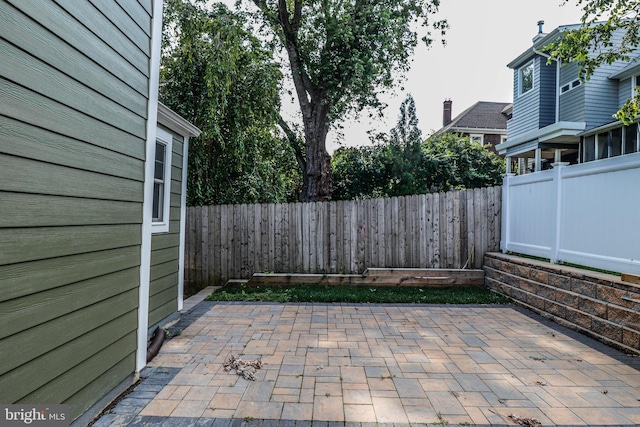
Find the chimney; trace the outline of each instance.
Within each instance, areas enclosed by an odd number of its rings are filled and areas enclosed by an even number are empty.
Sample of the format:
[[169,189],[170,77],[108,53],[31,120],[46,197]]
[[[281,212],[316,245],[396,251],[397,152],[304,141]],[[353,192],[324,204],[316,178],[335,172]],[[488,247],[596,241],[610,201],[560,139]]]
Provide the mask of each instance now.
[[452,102],[450,99],[446,99],[443,103],[443,126],[445,126],[449,124],[452,120]]
[[544,20],[540,20],[537,22],[538,28],[538,33],[533,37],[532,42],[535,43],[542,38],[544,38],[547,34],[543,32],[543,30]]

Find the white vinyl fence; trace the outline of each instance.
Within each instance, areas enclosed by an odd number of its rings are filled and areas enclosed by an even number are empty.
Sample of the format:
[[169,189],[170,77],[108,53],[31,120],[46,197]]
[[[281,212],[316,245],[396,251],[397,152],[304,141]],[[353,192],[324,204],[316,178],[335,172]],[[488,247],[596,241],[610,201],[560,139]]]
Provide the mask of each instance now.
[[520,253],[547,258],[554,262],[565,262],[614,271],[640,274],[640,153],[569,166],[561,164],[550,170],[525,175],[505,177],[503,188],[503,209],[501,247],[503,251]]

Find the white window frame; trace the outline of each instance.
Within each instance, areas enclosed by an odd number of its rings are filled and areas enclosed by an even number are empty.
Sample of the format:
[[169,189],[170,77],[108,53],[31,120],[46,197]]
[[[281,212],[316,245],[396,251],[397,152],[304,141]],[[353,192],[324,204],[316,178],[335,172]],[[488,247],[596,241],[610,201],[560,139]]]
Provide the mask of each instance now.
[[561,86],[560,91],[560,95],[562,95],[569,92],[574,89],[579,87],[583,84],[582,83],[579,79],[576,79],[572,81]]
[[631,79],[631,97],[634,97],[636,93],[636,87],[640,87],[640,74],[635,74],[637,75],[633,75]]
[[[152,233],[165,233],[169,231],[170,217],[170,204],[171,182],[172,144],[173,138],[172,134],[158,127],[156,138],[156,145],[153,150],[153,156],[150,161],[154,162],[154,171],[155,169],[155,157],[157,144],[161,144],[165,146],[164,173],[162,209],[162,219],[160,220],[152,219]],[[149,185],[155,186],[155,173]],[[149,208],[153,209],[154,202]]]
[[[530,92],[534,89],[535,85],[535,67],[534,60],[532,60],[526,64],[518,69],[518,93],[520,97]],[[531,88],[523,92],[523,71],[531,66]]]
[[470,134],[469,136],[471,144],[472,143],[478,143],[482,146],[484,146],[484,135],[482,134]]

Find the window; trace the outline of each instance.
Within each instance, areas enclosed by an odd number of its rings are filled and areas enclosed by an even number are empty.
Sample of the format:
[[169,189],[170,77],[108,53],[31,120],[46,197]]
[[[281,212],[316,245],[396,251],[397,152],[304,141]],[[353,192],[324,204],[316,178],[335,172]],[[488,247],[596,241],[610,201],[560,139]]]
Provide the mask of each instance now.
[[519,94],[523,95],[533,89],[534,83],[534,64],[532,60],[531,62],[519,69]]
[[595,155],[596,151],[595,144],[595,135],[591,135],[583,138],[583,161],[586,162],[595,160]]
[[608,132],[603,132],[598,134],[596,140],[597,148],[596,153],[597,155],[597,159],[603,159],[608,157]]
[[578,79],[575,80],[562,86],[560,91],[562,95],[563,94],[581,85],[581,81]]
[[152,230],[155,232],[167,232],[169,229],[169,210],[170,192],[171,170],[172,137],[171,134],[161,129],[157,129],[157,137],[155,146],[154,161],[153,190],[152,215]]
[[622,128],[614,128],[609,133],[609,157],[613,157],[618,156],[622,154]]
[[625,127],[625,132],[624,153],[626,154],[633,153],[638,151],[638,128],[639,124],[636,123]]
[[470,137],[470,142],[475,143],[477,143],[481,145],[485,145],[483,143],[483,135],[481,134],[471,134]]
[[[635,96],[636,92],[637,94],[636,88],[639,86],[640,86],[640,74],[635,76],[632,79],[632,90],[631,97]],[[637,90],[640,91],[640,88]]]

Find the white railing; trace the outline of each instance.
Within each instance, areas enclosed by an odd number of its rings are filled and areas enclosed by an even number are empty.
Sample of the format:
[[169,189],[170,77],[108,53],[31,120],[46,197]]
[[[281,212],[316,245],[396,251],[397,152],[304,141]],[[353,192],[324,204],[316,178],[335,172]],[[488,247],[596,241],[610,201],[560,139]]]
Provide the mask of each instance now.
[[513,252],[548,258],[553,262],[565,262],[614,271],[640,274],[640,153],[628,155],[576,165],[556,164],[554,169],[521,176],[508,175],[504,178],[501,247],[504,252]]

